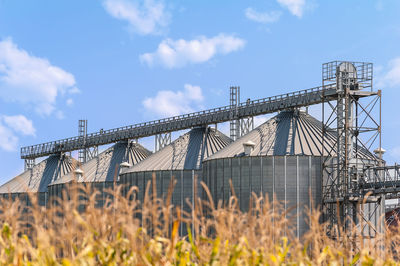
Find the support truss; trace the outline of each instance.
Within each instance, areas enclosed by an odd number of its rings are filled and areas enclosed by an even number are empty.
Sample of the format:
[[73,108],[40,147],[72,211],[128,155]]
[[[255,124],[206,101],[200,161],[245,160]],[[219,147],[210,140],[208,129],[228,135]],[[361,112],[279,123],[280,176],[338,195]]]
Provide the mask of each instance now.
[[171,132],[167,132],[169,133],[159,134],[155,135],[155,152],[156,152],[163,148],[171,143]]
[[88,121],[86,120],[79,120],[78,129],[78,136],[82,144],[83,148],[78,151],[78,161],[82,164],[98,156],[98,146],[91,146],[93,147],[86,146],[87,138],[87,129]]
[[85,158],[84,162],[86,162],[98,156],[98,146],[93,146],[95,147],[89,147],[85,148]]
[[[230,138],[235,141],[236,140],[240,137],[247,134],[248,133],[252,130],[254,129],[254,120],[253,116],[241,117],[243,118],[238,119],[234,119],[234,117],[237,117],[240,104],[240,87],[230,87],[230,116],[232,119],[230,122]],[[244,105],[250,105],[251,102],[249,98]]]
[[35,159],[25,159],[24,164],[24,170],[26,171],[33,168],[35,165]]
[[[337,96],[335,101],[328,101],[322,103],[323,129],[323,158],[322,170],[323,182],[323,209],[324,219],[329,225],[329,234],[333,237],[339,237],[340,228],[345,232],[351,232],[355,225],[359,233],[365,237],[373,237],[383,228],[378,228],[380,223],[371,223],[371,219],[376,219],[378,213],[383,213],[384,195],[376,192],[373,196],[368,198],[360,184],[365,182],[366,177],[365,170],[374,167],[378,167],[382,162],[382,158],[377,158],[368,151],[372,148],[378,146],[381,150],[381,118],[380,114],[381,92],[372,92],[372,63],[356,63],[335,61],[323,65],[323,86],[336,84]],[[368,211],[364,211],[366,205],[368,205]]]
[[244,118],[240,120],[240,136],[243,136],[247,134],[252,130],[254,129],[254,117],[251,116],[251,117]]

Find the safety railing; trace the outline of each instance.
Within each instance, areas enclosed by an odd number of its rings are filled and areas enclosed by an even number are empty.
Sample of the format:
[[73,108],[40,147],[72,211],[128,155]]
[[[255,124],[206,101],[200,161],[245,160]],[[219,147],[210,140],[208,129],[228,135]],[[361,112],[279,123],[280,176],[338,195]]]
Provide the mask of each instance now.
[[[292,107],[316,104],[321,102],[323,94],[335,93],[334,83],[324,88],[319,87],[283,94],[276,96],[243,102],[238,105],[238,112],[232,115],[230,105],[176,116],[136,124],[107,130],[101,130],[98,132],[87,134],[87,137],[73,137],[55,141],[24,147],[21,148],[21,158],[24,159],[34,158],[69,151],[76,150],[91,146],[102,145],[132,138],[149,136],[165,132],[181,130],[206,123],[210,124],[224,122],[244,117],[250,113],[253,115],[259,115],[278,111],[282,109],[281,103],[285,107]],[[255,107],[267,106],[270,108],[258,109]],[[141,134],[135,132],[143,131]]]
[[[392,166],[386,166],[366,168],[364,172],[364,178],[362,183],[360,184],[361,188],[368,192],[372,192],[374,194],[378,194],[383,193],[388,194],[392,193],[396,194],[400,193],[400,165],[396,164]],[[400,195],[395,195],[394,199],[400,197]]]

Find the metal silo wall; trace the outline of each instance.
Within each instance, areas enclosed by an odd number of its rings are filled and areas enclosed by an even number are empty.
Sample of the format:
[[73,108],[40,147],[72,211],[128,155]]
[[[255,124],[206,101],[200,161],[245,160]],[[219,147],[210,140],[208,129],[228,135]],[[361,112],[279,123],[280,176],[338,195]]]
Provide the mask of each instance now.
[[9,200],[14,201],[19,200],[22,206],[33,206],[33,200],[37,205],[42,207],[46,207],[48,203],[48,192],[34,192],[30,193],[26,192],[27,193],[24,192],[20,193],[11,193],[5,194],[7,193],[0,194],[0,197],[5,200]]
[[321,157],[305,156],[249,156],[245,157],[240,157],[216,159],[204,162],[203,169],[203,180],[207,185],[213,197],[214,204],[221,200],[226,204],[232,194],[229,183],[231,179],[235,195],[238,197],[240,209],[243,211],[248,211],[252,191],[259,196],[263,195],[267,196],[272,203],[273,195],[276,195],[277,200],[284,204],[285,209],[292,209],[288,216],[291,220],[294,231],[297,236],[303,235],[308,230],[307,220],[306,207],[311,207],[310,195],[315,207],[321,203]]
[[95,198],[95,208],[102,208],[108,203],[113,200],[113,196],[111,192],[114,187],[114,182],[83,182],[81,183],[65,183],[55,184],[48,187],[48,192],[45,198],[42,196],[46,201],[47,205],[58,205],[60,200],[65,201],[71,200],[71,196],[72,198],[75,193],[78,193],[78,200],[83,204],[80,204],[79,209],[81,211],[85,210],[84,206],[88,200],[90,196],[96,193]]
[[[195,190],[195,186],[199,191],[201,176],[201,170],[163,170],[161,171],[155,171],[137,172],[125,173],[120,175],[120,183],[123,187],[123,192],[125,196],[132,187],[136,186],[138,189],[135,195],[137,200],[143,202],[147,185],[149,184],[149,194],[152,195],[153,191],[153,177],[155,178],[156,184],[155,190],[157,194],[157,197],[166,199],[168,195],[170,186],[172,180],[176,181],[172,194],[171,204],[190,214],[191,212],[191,207],[187,202],[188,200],[193,207],[193,198],[195,194],[200,195]],[[183,224],[180,229],[180,234],[185,234],[186,230],[186,224]],[[196,186],[193,185],[194,180],[198,180]]]

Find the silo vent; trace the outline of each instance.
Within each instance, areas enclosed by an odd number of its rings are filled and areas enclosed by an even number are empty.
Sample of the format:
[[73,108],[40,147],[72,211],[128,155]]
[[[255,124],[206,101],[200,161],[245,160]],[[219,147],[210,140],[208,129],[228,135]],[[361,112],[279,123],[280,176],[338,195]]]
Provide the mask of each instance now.
[[246,141],[248,142],[243,143],[244,153],[245,156],[249,156],[254,149],[255,145],[255,143],[251,141]]
[[80,180],[82,177],[84,172],[79,168],[75,170],[74,173],[75,173],[77,178],[75,179]]
[[377,147],[374,151],[374,153],[378,156],[382,155],[387,151],[381,147],[378,148]]
[[126,162],[122,162],[120,165],[121,168],[128,168],[133,166],[129,163],[125,161]]

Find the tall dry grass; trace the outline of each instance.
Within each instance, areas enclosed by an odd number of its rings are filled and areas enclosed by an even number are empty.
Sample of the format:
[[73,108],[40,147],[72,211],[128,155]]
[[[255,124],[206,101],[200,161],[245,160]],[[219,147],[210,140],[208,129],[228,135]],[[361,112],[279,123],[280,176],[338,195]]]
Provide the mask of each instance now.
[[[320,265],[362,265],[391,265],[396,263],[400,240],[400,232],[390,231],[371,240],[362,241],[355,231],[351,234],[341,234],[340,239],[327,238],[325,225],[319,223],[321,213],[317,210],[310,211],[310,230],[300,239],[296,238],[293,230],[290,226],[290,215],[282,215],[285,211],[279,203],[271,203],[265,198],[253,195],[251,208],[246,214],[239,211],[237,198],[232,197],[227,205],[219,204],[215,206],[209,193],[209,201],[197,199],[190,213],[183,212],[177,207],[171,205],[172,185],[166,198],[153,197],[156,189],[148,184],[143,204],[136,200],[136,187],[130,190],[127,197],[120,196],[121,187],[108,191],[109,196],[104,208],[97,208],[96,192],[78,185],[68,194],[63,195],[70,200],[60,200],[50,208],[38,206],[34,196],[31,197],[32,206],[26,207],[23,202],[2,200],[0,204],[0,264],[35,265],[117,265],[125,264],[138,265],[277,265],[285,264]],[[178,233],[179,229],[185,223],[188,234],[183,236]],[[78,191],[84,191],[88,196],[82,196]]]

